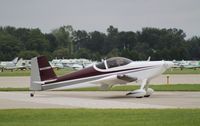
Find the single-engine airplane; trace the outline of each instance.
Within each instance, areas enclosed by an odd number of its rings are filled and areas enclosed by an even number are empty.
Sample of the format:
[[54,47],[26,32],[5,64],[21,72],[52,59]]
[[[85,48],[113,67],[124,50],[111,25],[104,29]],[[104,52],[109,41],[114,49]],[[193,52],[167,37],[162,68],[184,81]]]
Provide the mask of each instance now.
[[135,90],[130,92],[126,94],[134,97],[149,97],[153,93],[153,89],[149,88],[149,83],[151,79],[161,74],[169,68],[173,66],[173,62],[167,61],[139,61],[135,62],[129,59],[121,57],[116,57],[105,60],[103,62],[95,64],[94,65],[80,70],[63,76],[57,77],[52,68],[49,64],[45,56],[40,56],[32,58],[31,63],[31,75],[30,90],[33,91],[29,96],[33,97],[35,91],[39,91],[62,87],[66,86],[79,87],[80,84],[84,85],[84,84],[88,83],[91,85],[100,85],[101,89],[108,89],[114,85],[121,84],[125,84],[130,83],[136,81],[140,84],[140,89]]
[[11,61],[1,61],[0,63],[0,67],[2,70],[3,72],[3,69],[10,70],[12,70],[16,68],[16,65],[18,61],[18,57],[15,58]]

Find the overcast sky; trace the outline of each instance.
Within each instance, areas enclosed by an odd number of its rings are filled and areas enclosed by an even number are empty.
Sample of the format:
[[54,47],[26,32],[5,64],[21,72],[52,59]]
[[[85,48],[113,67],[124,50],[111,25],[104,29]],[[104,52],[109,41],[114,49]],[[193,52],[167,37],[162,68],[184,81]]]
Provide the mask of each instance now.
[[186,33],[188,38],[195,35],[200,36],[200,0],[0,0],[0,26],[6,26],[8,25],[18,27],[36,28],[40,28],[43,32],[50,33],[52,29],[57,28],[63,25],[72,25],[74,29],[78,29],[82,30],[91,31],[97,30],[103,32],[105,32],[109,25],[112,25],[120,30],[129,31],[135,31],[140,30],[144,27],[171,28],[176,28],[183,29]]

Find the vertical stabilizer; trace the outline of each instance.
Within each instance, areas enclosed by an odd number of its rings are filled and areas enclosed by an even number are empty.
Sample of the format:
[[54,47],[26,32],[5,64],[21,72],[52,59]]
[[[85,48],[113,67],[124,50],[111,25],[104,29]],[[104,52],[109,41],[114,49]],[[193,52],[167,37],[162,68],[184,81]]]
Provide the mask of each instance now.
[[18,61],[18,57],[17,57],[13,59],[12,61],[15,65]]
[[44,81],[55,79],[57,78],[57,77],[49,63],[46,57],[44,56],[38,56],[40,57],[35,57],[31,59],[31,75],[30,90],[42,90],[42,84],[44,84]]
[[21,57],[16,64],[16,68],[19,68],[23,66],[23,59]]

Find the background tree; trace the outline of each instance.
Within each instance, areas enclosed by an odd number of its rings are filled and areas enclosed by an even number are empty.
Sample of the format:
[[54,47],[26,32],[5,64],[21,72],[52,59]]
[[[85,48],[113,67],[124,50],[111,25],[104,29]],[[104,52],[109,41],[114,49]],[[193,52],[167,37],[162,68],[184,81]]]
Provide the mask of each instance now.
[[105,43],[103,45],[104,48],[103,49],[104,54],[110,53],[109,52],[113,49],[119,47],[118,45],[119,41],[118,34],[118,29],[114,27],[111,25],[107,30],[107,36],[105,40]]
[[56,39],[57,44],[58,42],[58,48],[68,48],[70,54],[73,54],[73,39],[74,31],[72,27],[73,26],[67,25],[69,26],[63,26],[59,28],[52,31],[52,33],[55,37]]
[[57,49],[58,48],[58,44],[56,40],[56,38],[53,34],[49,33],[50,34],[45,34],[45,38],[47,39],[48,43],[49,46],[47,47],[49,47],[48,50],[50,52],[51,52]]
[[76,52],[80,50],[82,48],[87,48],[87,44],[90,42],[88,42],[90,38],[90,37],[86,31],[82,30],[79,30],[75,31],[73,35],[74,35],[74,49]]
[[53,56],[57,58],[62,58],[60,59],[65,58],[72,58],[73,57],[70,53],[69,49],[67,48],[61,48],[59,49],[58,49],[53,52]]
[[193,37],[190,39],[189,39],[187,43],[188,51],[190,59],[195,60],[199,60],[200,58],[200,37],[195,36]]
[[16,57],[19,52],[20,52],[21,44],[21,43],[16,37],[12,36],[7,33],[0,32],[0,56],[1,60],[11,60],[15,57]]
[[11,60],[15,57],[19,56],[25,58],[30,58],[37,55],[43,55],[48,56],[49,60],[55,58],[87,58],[95,60],[99,60],[115,56],[121,56],[129,58],[133,60],[146,60],[150,55],[152,60],[183,60],[181,59],[190,60],[200,60],[200,37],[195,36],[190,39],[186,40],[186,35],[183,30],[175,28],[166,29],[166,28],[158,29],[160,28],[152,28],[148,27],[144,28],[140,31],[132,32],[134,31],[120,31],[115,27],[111,25],[107,29],[107,33],[104,33],[97,31],[88,32],[84,30],[75,30],[69,25],[60,27],[47,34],[42,33],[38,28],[34,29],[22,28],[17,28],[9,26],[4,27],[0,27],[0,61],[5,60]]
[[75,55],[76,55],[76,58],[83,58],[92,59],[92,57],[91,53],[88,49],[82,48],[80,50],[79,48],[79,52],[78,50]]
[[48,50],[49,46],[47,39],[45,38],[44,33],[43,35],[39,29],[33,29],[29,32],[31,33],[29,34],[27,42],[25,44],[26,50],[30,50],[39,52],[40,53],[41,53]]
[[26,59],[31,59],[31,58],[39,55],[40,54],[36,51],[22,51],[17,55],[21,58]]

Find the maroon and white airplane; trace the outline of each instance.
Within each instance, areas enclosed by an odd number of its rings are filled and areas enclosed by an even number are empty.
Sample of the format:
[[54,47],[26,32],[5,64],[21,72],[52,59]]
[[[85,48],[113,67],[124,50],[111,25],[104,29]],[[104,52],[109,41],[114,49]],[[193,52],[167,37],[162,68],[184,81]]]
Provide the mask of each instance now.
[[[62,87],[66,86],[70,88],[78,88],[86,86],[93,86],[100,85],[101,89],[108,89],[114,85],[121,84],[127,84],[136,81],[140,84],[140,89],[134,90],[126,94],[136,97],[149,97],[153,93],[153,89],[148,88],[150,80],[155,77],[161,74],[169,68],[173,66],[173,62],[167,61],[139,61],[135,62],[129,59],[121,57],[116,57],[105,60],[102,62],[89,67],[63,76],[57,77],[52,68],[49,64],[47,59],[45,56],[33,57],[31,61],[32,66],[31,67],[31,74],[30,91],[40,91],[45,90]],[[29,95],[34,96],[34,92]]]

